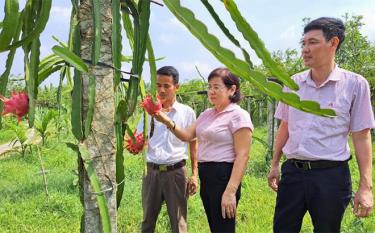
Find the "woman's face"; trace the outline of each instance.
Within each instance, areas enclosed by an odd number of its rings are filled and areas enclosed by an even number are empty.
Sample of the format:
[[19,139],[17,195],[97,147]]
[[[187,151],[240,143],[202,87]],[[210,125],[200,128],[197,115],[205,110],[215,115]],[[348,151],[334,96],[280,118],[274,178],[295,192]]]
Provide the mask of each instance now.
[[229,98],[229,97],[233,95],[236,89],[235,85],[232,85],[232,87],[228,88],[223,82],[221,77],[212,77],[208,83],[208,90],[207,88],[209,102],[215,106],[220,106],[229,104],[231,102]]

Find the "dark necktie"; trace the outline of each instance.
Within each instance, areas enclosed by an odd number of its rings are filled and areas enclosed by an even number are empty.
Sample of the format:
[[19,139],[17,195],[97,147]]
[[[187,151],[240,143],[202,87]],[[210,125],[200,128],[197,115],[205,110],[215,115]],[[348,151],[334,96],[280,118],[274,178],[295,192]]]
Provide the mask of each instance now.
[[152,117],[151,120],[151,125],[149,138],[151,138],[152,137],[154,133],[155,123],[154,117]]

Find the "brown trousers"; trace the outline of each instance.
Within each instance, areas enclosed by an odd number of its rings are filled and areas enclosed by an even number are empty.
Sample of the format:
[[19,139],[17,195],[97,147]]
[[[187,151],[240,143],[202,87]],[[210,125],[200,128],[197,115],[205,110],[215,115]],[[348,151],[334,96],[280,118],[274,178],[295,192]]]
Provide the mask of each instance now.
[[186,165],[181,168],[165,172],[149,168],[147,170],[147,175],[143,178],[142,191],[143,220],[141,232],[146,233],[155,232],[155,227],[158,215],[160,211],[163,201],[166,201],[167,211],[170,219],[172,231],[174,233],[183,233],[187,232],[187,178]]

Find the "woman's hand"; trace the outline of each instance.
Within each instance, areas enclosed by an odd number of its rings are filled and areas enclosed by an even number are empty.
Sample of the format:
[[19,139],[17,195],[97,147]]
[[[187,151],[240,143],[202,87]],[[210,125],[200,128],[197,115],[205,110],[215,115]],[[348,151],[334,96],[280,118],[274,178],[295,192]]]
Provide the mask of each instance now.
[[236,214],[236,192],[225,190],[222,196],[221,207],[222,211],[222,215],[223,219],[228,218],[234,218]]
[[152,117],[163,124],[178,138],[182,141],[186,142],[190,142],[191,140],[195,139],[196,135],[195,133],[196,129],[196,121],[186,128],[181,128],[170,118],[168,116],[165,112],[161,111],[158,112],[152,115]]
[[155,117],[153,118],[160,122],[164,124],[168,127],[169,127],[174,124],[173,123],[171,119],[162,111],[160,111],[156,113],[151,116]]

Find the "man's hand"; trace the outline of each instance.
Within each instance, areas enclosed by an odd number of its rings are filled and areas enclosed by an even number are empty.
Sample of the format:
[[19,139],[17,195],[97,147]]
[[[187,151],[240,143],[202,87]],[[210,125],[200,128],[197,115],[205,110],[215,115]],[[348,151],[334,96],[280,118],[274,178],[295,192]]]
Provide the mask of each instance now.
[[372,210],[373,206],[373,196],[371,188],[362,188],[360,187],[358,191],[356,193],[354,199],[354,204],[353,213],[358,217],[365,217],[369,216]]
[[354,200],[353,210],[354,214],[358,217],[366,217],[370,214],[373,207],[372,181],[372,149],[371,134],[370,129],[366,129],[356,132],[352,132],[352,139],[354,147],[360,175],[359,188],[355,195]]
[[196,175],[191,176],[188,180],[188,193],[190,196],[195,194],[197,192],[198,188],[198,179]]
[[272,166],[270,171],[268,175],[268,183],[269,187],[273,189],[276,193],[278,190],[278,186],[280,178],[280,172],[278,164],[277,166]]
[[228,218],[234,218],[236,214],[236,192],[225,190],[222,196],[221,206],[222,214],[223,219]]

